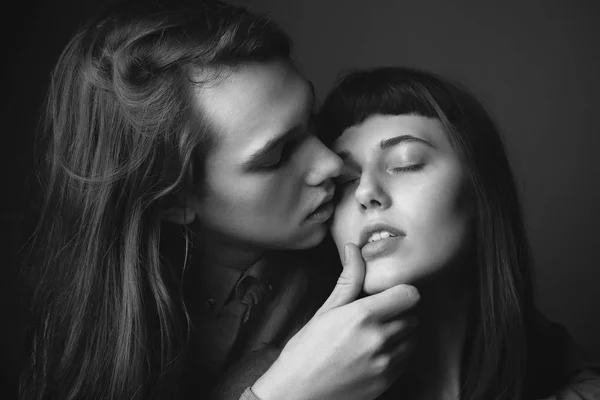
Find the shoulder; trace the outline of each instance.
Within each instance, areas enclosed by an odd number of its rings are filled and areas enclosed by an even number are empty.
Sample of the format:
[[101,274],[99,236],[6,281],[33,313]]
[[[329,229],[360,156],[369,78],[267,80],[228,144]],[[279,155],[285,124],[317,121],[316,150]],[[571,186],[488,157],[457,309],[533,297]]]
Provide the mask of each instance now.
[[585,352],[577,345],[563,325],[551,321],[537,311],[532,331],[529,338],[530,356],[529,384],[532,395],[530,398],[549,400],[600,400],[600,363],[589,362],[585,356]]
[[600,365],[590,366],[585,367],[574,376],[569,379],[568,383],[553,394],[543,399],[544,400],[600,400]]

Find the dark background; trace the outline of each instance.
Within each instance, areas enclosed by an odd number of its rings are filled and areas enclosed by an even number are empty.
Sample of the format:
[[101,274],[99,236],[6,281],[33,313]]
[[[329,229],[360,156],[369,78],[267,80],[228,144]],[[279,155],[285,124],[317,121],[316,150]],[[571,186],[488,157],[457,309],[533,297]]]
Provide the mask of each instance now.
[[[565,325],[579,344],[600,361],[600,265],[597,255],[600,248],[600,99],[600,2],[593,0],[466,1],[429,0],[423,1],[373,0],[232,0],[233,4],[251,6],[256,12],[269,13],[291,35],[296,44],[296,56],[303,71],[314,83],[320,98],[326,93],[340,70],[385,65],[408,65],[427,69],[461,81],[483,99],[503,129],[510,157],[522,192],[528,229],[536,262],[539,307],[548,317]],[[0,28],[3,62],[1,124],[2,217],[0,295],[0,349],[2,377],[5,382],[15,378],[22,349],[24,316],[16,270],[17,252],[30,228],[28,188],[31,184],[32,141],[50,69],[76,27],[88,17],[116,0],[18,2],[9,8],[3,7],[3,22]]]
[[404,65],[428,69],[463,82],[486,103],[502,129],[521,192],[536,267],[539,307],[549,318],[564,324],[579,343],[600,361],[600,135],[600,0],[515,0],[511,1],[477,0],[310,0],[296,1],[274,0],[231,0],[233,4],[251,6],[256,12],[269,13],[293,38],[300,67],[314,83],[320,98],[324,96],[341,70],[388,65]]

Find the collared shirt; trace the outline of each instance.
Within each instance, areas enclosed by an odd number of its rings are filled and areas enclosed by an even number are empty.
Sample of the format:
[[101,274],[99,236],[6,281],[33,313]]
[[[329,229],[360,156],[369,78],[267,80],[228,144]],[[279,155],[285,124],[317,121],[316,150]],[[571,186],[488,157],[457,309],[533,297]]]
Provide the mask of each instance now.
[[305,263],[298,258],[291,258],[281,253],[269,253],[245,270],[229,266],[204,264],[198,267],[193,290],[186,298],[188,303],[193,304],[193,313],[191,369],[188,374],[209,382],[214,381],[224,372],[227,366],[253,351],[259,350],[267,346],[280,346],[309,319],[303,299],[307,296],[308,278]]

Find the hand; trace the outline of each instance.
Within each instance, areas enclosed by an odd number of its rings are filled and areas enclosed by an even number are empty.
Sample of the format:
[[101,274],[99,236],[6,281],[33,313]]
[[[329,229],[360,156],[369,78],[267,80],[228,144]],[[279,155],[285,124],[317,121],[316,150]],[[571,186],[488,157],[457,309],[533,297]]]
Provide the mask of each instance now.
[[332,293],[315,315],[286,345],[278,359],[271,367],[252,387],[253,392],[262,400],[371,400],[383,393],[404,371],[406,359],[413,347],[411,334],[416,326],[416,319],[401,315],[419,303],[419,293],[415,287],[408,285],[398,285],[377,294],[356,300],[362,288],[365,274],[365,265],[359,250],[355,245],[347,244],[344,268]]

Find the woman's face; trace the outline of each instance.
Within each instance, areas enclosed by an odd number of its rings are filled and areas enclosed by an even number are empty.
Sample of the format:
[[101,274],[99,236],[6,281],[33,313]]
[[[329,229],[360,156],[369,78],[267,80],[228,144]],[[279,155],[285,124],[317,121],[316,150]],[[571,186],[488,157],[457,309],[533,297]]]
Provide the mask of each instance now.
[[333,178],[341,171],[342,161],[312,134],[311,119],[314,103],[313,89],[288,61],[274,61],[267,63],[255,63],[238,66],[215,83],[198,89],[195,98],[197,107],[208,119],[212,131],[216,136],[216,145],[206,159],[203,176],[192,205],[195,213],[210,235],[226,238],[238,243],[263,248],[304,248],[316,245],[323,239],[327,229],[325,222],[333,212]]
[[333,145],[333,150],[344,159],[344,170],[338,180],[338,201],[330,230],[342,257],[345,243],[354,243],[360,248],[366,263],[365,292],[372,294],[402,283],[416,284],[439,273],[454,264],[469,245],[472,222],[472,209],[465,170],[453,149],[439,120],[415,115],[383,115],[375,114],[360,124],[346,129]]

